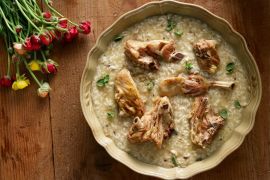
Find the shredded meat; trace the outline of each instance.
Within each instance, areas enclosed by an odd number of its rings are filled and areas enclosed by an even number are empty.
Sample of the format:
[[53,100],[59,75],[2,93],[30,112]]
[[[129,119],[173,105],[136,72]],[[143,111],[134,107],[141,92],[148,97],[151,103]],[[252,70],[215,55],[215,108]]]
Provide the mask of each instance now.
[[141,118],[137,117],[135,118],[131,127],[129,131],[128,138],[128,139],[131,143],[135,143],[149,141],[154,142],[158,148],[161,148],[164,139],[170,136],[174,128],[173,116],[172,112],[172,108],[168,98],[166,97],[158,97],[156,101],[155,100],[155,105],[153,109],[150,111],[145,113]]
[[234,87],[234,82],[216,81],[210,81],[201,76],[202,75],[192,74],[187,76],[182,74],[181,74],[177,77],[171,77],[167,78],[162,81],[161,82],[159,86],[159,94],[162,96],[173,96],[179,94],[183,94],[193,96],[198,96],[206,93],[210,87],[217,87],[231,89]]
[[123,69],[116,75],[115,80],[115,99],[119,107],[119,115],[122,116],[137,116],[141,117],[144,113],[144,104],[142,100],[138,90],[135,83],[132,78],[129,71],[127,69]]
[[217,52],[216,47],[216,41],[214,40],[207,40],[203,39],[201,40],[195,44],[194,43],[193,49],[199,65],[201,69],[211,74],[212,74],[216,73],[219,63],[220,63],[220,59]]
[[217,133],[220,128],[224,125],[224,119],[220,116],[214,113],[213,109],[208,105],[208,98],[204,96],[199,96],[201,97],[196,97],[193,105],[192,110],[190,122],[191,130],[190,132],[191,136],[191,141],[195,144],[203,148],[204,148],[209,144],[212,142],[213,138]]
[[174,43],[173,41],[155,40],[143,42],[141,41],[132,40],[128,40],[125,44],[125,53],[128,58],[135,64],[136,64],[141,67],[148,70],[158,70],[160,65],[159,63],[159,59],[161,58],[168,62],[177,60],[181,60],[184,56],[184,55],[180,53],[175,51]]

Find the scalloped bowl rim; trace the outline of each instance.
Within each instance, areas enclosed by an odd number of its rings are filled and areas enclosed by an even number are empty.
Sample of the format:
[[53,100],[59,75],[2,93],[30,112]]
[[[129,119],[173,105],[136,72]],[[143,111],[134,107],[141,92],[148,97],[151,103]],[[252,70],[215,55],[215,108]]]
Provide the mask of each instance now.
[[[166,179],[170,179],[181,178],[185,179],[207,170],[214,168],[216,166],[241,145],[246,135],[250,132],[253,127],[255,120],[255,116],[261,99],[262,93],[262,88],[260,74],[254,58],[248,49],[246,42],[242,35],[237,32],[226,20],[214,14],[202,7],[198,5],[187,3],[179,2],[171,0],[166,0],[164,1],[155,1],[147,3],[122,15],[110,26],[101,33],[95,44],[89,53],[85,67],[82,75],[80,87],[80,100],[84,116],[93,133],[94,137],[99,144],[104,147],[109,154],[115,159],[124,164],[133,170],[139,173]],[[239,38],[247,54],[252,62],[251,62],[255,69],[257,81],[257,91],[257,95],[253,109],[251,113],[249,125],[243,129],[240,125],[235,128],[231,136],[237,136],[228,139],[222,146],[226,144],[226,148],[218,154],[217,158],[213,158],[211,160],[211,156],[202,161],[194,163],[184,168],[177,167],[173,168],[164,168],[159,166],[147,164],[137,160],[118,148],[111,139],[105,136],[99,122],[95,122],[91,121],[91,119],[88,107],[86,107],[85,97],[84,95],[86,90],[91,91],[85,87],[85,78],[87,73],[91,55],[93,55],[98,48],[102,40],[109,31],[118,23],[128,16],[133,15],[137,12],[142,14],[141,10],[151,5],[160,5],[165,3],[186,6],[205,12],[213,18],[219,21],[229,28],[230,31]],[[97,119],[95,116],[91,118]],[[234,140],[234,145],[231,141]],[[228,144],[230,143],[229,148]]]

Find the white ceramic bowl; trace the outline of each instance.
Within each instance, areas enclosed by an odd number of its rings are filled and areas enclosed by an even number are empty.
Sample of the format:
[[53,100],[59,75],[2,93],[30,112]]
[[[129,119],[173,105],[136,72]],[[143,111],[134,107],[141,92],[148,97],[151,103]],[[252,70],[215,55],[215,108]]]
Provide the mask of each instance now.
[[[129,12],[123,15],[101,34],[95,45],[90,52],[87,61],[81,80],[80,95],[81,105],[85,118],[92,130],[94,136],[98,143],[104,147],[111,156],[135,171],[142,174],[154,176],[166,179],[184,178],[188,178],[196,174],[212,168],[216,166],[226,157],[241,145],[246,135],[249,133],[253,126],[255,120],[255,116],[261,97],[262,91],[260,75],[255,61],[248,49],[244,39],[240,34],[236,32],[228,22],[199,6],[190,4],[173,1],[159,1],[157,2],[152,2]],[[110,138],[106,137],[99,121],[96,116],[92,106],[92,102],[90,94],[90,87],[92,83],[98,61],[97,60],[106,49],[107,45],[112,41],[113,37],[123,31],[128,27],[150,16],[166,14],[168,13],[173,13],[193,17],[201,20],[220,33],[223,38],[235,49],[237,55],[248,72],[251,86],[252,96],[250,104],[244,109],[242,120],[239,125],[234,130],[231,137],[213,154],[209,157],[201,161],[192,164],[184,168],[177,167],[173,168],[166,168],[144,163],[134,158],[125,152],[118,148]]]

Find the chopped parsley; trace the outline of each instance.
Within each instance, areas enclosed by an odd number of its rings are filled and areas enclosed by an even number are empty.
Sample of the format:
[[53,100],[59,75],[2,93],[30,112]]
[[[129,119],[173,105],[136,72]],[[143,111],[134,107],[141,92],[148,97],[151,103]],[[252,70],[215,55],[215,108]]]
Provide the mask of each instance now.
[[235,63],[231,62],[232,63],[228,63],[226,67],[227,74],[232,74],[234,70],[235,66]]
[[115,113],[113,112],[107,112],[107,117],[110,121],[111,120],[115,117]]
[[178,31],[178,30],[174,32],[175,35],[179,37],[180,37],[184,34],[183,33],[182,31]]
[[235,100],[234,103],[234,105],[236,109],[240,109],[242,107],[239,101],[237,100]]
[[219,111],[219,115],[224,119],[227,119],[228,115],[228,113],[227,109],[223,109]]
[[124,35],[120,34],[118,36],[117,34],[114,38],[114,42],[116,42],[121,41],[124,37]]
[[171,160],[172,162],[175,167],[179,166],[178,165],[178,163],[175,155],[173,154],[172,153]]
[[188,70],[188,72],[193,68],[193,64],[190,62],[186,61],[185,64],[185,68],[187,72]]
[[103,87],[107,84],[108,84],[110,78],[108,74],[106,75],[97,81],[96,83],[98,87]]
[[176,27],[176,23],[173,19],[172,16],[168,16],[167,20],[167,24],[166,31],[170,32],[171,31]]
[[154,88],[155,84],[156,83],[152,80],[151,79],[148,83],[147,81],[146,87],[147,85],[147,90],[150,91]]

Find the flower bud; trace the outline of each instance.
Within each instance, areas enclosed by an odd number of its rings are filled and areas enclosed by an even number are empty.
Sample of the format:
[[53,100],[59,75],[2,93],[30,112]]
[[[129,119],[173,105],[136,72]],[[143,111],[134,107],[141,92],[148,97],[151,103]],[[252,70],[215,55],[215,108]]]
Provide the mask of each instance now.
[[50,45],[52,41],[52,37],[48,34],[42,34],[39,36],[41,43],[42,41],[42,45],[43,44],[46,46]]
[[60,27],[66,29],[68,25],[67,26],[68,22],[66,18],[60,18],[58,24]]
[[52,16],[50,12],[43,12],[42,14],[46,21],[50,21],[50,20]]
[[42,72],[46,74],[56,74],[57,72],[57,70],[58,64],[54,61],[50,59],[47,60],[47,61],[43,63],[42,68]]
[[41,42],[39,37],[36,35],[32,35],[30,38],[30,39],[32,46],[33,51],[37,51],[40,50],[41,46],[41,43],[39,42]]
[[20,43],[15,43],[17,42],[13,43],[13,48],[17,54],[21,55],[25,55],[27,51],[26,50],[24,47],[24,45]]
[[46,82],[44,82],[40,88],[38,88],[37,92],[38,96],[43,98],[47,97],[51,89],[48,83]]
[[26,88],[30,83],[30,81],[22,75],[23,76],[18,77],[16,81],[14,81],[12,85],[12,89],[16,91],[19,90]]
[[23,27],[21,25],[17,25],[15,28],[16,33],[18,34],[22,31]]
[[8,87],[7,88],[12,86],[12,79],[8,76],[7,75],[3,76],[0,80],[0,86],[4,87]]
[[91,31],[91,23],[88,21],[85,21],[81,22],[79,26],[80,32],[84,33],[85,34],[89,34]]
[[28,63],[29,68],[33,71],[41,71],[41,62],[38,60],[33,60]]
[[74,39],[78,37],[78,31],[76,26],[69,28],[68,33],[67,31],[64,35],[64,38],[66,42],[70,42]]

